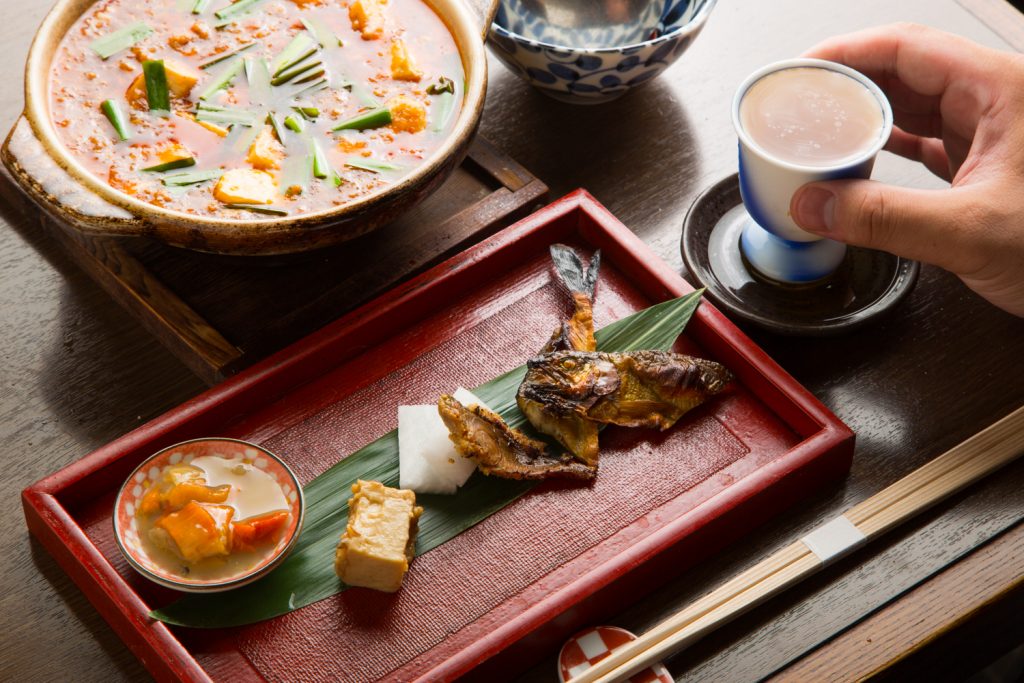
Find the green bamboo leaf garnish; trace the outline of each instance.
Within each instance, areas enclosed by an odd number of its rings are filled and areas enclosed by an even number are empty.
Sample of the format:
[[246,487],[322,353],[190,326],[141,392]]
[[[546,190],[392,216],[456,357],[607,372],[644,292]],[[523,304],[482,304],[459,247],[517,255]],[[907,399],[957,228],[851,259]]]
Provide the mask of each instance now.
[[90,43],[90,48],[105,60],[117,53],[128,48],[153,33],[153,29],[145,23],[140,21],[130,25],[96,40]]
[[218,28],[230,23],[239,16],[246,13],[264,0],[239,0],[232,4],[215,12],[215,17],[220,21],[215,24]]
[[156,173],[194,166],[196,163],[195,157],[189,157],[187,158],[179,159],[155,165],[150,167],[142,168],[141,171],[146,172],[151,172]]
[[218,179],[223,175],[224,171],[220,169],[214,169],[214,170],[186,172],[164,176],[161,180],[165,186],[176,187],[180,187],[187,186]]
[[[304,487],[306,505],[304,528],[295,548],[281,566],[259,581],[225,593],[190,595],[150,613],[151,617],[170,624],[201,628],[224,628],[252,623],[285,614],[346,590],[335,574],[333,564],[335,546],[346,525],[348,490],[357,479],[376,480],[390,487],[399,485],[397,430],[390,432],[346,457]],[[509,480],[475,473],[455,495],[417,495],[417,502],[423,506],[416,548],[417,556],[430,551],[515,501],[535,486],[537,482]],[[599,351],[622,352],[649,349],[670,350],[698,305],[702,290],[653,306],[622,319],[596,332]],[[526,366],[520,366],[471,391],[515,428],[526,422],[515,403],[515,394],[525,374]],[[438,394],[453,388],[438,387]]]
[[170,112],[170,94],[163,60],[149,60],[142,63],[146,92],[150,111],[157,111]]
[[223,205],[229,209],[244,210],[256,213],[278,216],[286,216],[290,213],[285,209],[271,205],[236,203],[232,203]]
[[345,160],[345,165],[350,167],[375,173],[403,170],[401,166],[395,165],[387,162],[361,157],[350,157]]
[[343,122],[332,128],[331,131],[354,130],[364,130],[389,125],[392,121],[391,111],[386,108],[379,108],[362,113]]
[[217,56],[199,65],[198,68],[204,70],[238,55],[243,52],[257,45],[256,41],[245,45],[235,50],[224,53]]
[[128,121],[124,116],[117,102],[113,100],[108,99],[101,104],[101,108],[122,141],[128,140],[132,134]]
[[228,86],[231,82],[244,69],[244,60],[242,56],[238,56],[226,64],[224,68],[215,75],[207,86],[198,97],[199,100],[206,100],[220,90]]

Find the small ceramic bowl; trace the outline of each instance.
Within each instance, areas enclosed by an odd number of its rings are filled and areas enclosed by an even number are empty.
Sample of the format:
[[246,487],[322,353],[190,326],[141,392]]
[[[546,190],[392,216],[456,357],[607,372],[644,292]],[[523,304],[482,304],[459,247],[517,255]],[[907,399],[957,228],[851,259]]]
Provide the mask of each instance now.
[[[113,519],[115,538],[120,549],[133,568],[152,581],[175,590],[198,593],[224,591],[248,584],[267,574],[282,562],[296,543],[302,527],[304,512],[304,500],[301,486],[291,469],[277,456],[260,446],[240,440],[225,438],[202,438],[179,443],[168,447],[151,456],[140,464],[122,486],[115,503]],[[170,571],[160,566],[147,552],[141,540],[135,514],[139,501],[165,466],[190,462],[195,458],[206,455],[217,455],[229,458],[242,456],[255,467],[272,476],[281,488],[290,506],[291,515],[288,526],[275,548],[255,566],[215,580],[196,580]]]
[[682,55],[703,28],[717,0],[619,0],[615,13],[608,5],[590,0],[567,0],[539,2],[535,0],[501,0],[490,33],[488,44],[493,54],[515,73],[542,92],[560,101],[578,104],[597,104],[618,98],[632,88],[652,80]]

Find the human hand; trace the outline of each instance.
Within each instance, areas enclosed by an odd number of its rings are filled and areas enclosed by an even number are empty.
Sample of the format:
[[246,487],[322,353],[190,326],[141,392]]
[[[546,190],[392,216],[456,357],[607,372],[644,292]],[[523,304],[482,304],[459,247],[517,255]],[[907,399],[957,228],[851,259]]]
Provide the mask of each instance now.
[[793,194],[790,209],[796,223],[811,233],[937,265],[954,273],[969,287],[996,306],[1024,317],[1024,56],[983,47],[964,38],[923,26],[900,23],[829,39],[804,55],[843,63],[867,75],[887,94],[893,109],[895,126],[885,149],[923,164],[932,172],[952,183],[947,190],[922,190],[891,186],[868,180],[845,180],[809,183]]

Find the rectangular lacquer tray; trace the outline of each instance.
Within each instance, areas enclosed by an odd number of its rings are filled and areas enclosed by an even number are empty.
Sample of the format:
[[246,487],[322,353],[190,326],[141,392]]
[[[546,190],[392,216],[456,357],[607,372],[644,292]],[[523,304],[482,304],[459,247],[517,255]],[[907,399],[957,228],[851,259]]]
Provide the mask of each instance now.
[[[24,490],[23,501],[28,525],[152,673],[161,680],[440,681],[464,676],[486,680],[506,678],[555,648],[574,629],[610,615],[793,502],[828,485],[849,470],[854,435],[706,301],[700,306],[676,349],[724,362],[737,375],[736,389],[689,413],[668,432],[609,428],[601,434],[601,471],[594,485],[544,484],[469,530],[415,560],[402,591],[393,596],[354,588],[282,617],[246,627],[212,631],[170,628],[147,617],[149,609],[169,603],[175,596],[135,574],[119,554],[112,537],[111,511],[117,489],[139,461],[160,448],[190,438],[219,435],[259,442],[285,458],[305,483],[366,443],[395,428],[398,404],[427,403],[457,386],[475,387],[533,356],[570,308],[552,275],[548,245],[562,241],[587,252],[600,247],[604,258],[594,307],[597,327],[693,289],[588,194],[579,190],[397,288],[203,394]],[[339,507],[349,493],[337,491]]]

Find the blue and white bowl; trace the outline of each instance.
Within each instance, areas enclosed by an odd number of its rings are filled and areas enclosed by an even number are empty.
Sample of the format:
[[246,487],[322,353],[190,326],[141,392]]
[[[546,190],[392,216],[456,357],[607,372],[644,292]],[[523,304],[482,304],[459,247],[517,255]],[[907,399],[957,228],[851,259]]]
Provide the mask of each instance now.
[[[628,21],[616,22],[584,21],[574,25],[563,25],[545,15],[546,4],[537,0],[500,0],[497,14],[491,26],[489,45],[494,55],[515,73],[542,92],[558,100],[578,104],[597,104],[618,98],[632,88],[651,81],[670,65],[686,50],[702,29],[717,0],[652,0],[631,15]],[[605,4],[593,1],[595,8]]]

